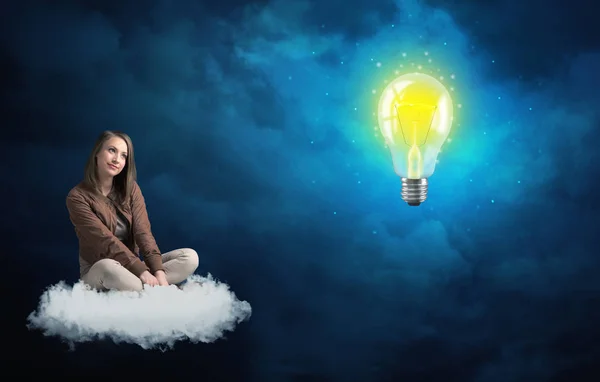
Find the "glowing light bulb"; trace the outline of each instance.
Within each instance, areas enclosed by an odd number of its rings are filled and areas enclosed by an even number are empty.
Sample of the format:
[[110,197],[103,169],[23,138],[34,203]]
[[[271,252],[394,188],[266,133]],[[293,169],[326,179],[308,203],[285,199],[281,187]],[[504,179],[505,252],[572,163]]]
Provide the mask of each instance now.
[[424,73],[411,73],[400,76],[389,83],[383,91],[378,104],[378,121],[381,132],[391,153],[394,169],[402,182],[402,198],[409,206],[417,206],[426,200],[428,192],[428,179],[434,172],[438,156],[442,146],[449,134],[453,119],[453,104],[448,90],[436,79]]

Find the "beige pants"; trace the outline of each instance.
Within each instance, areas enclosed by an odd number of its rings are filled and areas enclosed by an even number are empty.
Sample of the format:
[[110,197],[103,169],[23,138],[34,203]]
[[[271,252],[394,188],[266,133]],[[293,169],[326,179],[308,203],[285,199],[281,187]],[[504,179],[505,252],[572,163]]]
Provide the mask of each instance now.
[[[103,259],[93,264],[87,273],[81,277],[82,281],[96,289],[105,290],[143,291],[143,284],[141,280],[115,260],[111,259]],[[185,280],[192,275],[198,266],[199,261],[197,253],[192,249],[184,248],[171,251],[162,255],[163,266],[168,284],[177,284]]]

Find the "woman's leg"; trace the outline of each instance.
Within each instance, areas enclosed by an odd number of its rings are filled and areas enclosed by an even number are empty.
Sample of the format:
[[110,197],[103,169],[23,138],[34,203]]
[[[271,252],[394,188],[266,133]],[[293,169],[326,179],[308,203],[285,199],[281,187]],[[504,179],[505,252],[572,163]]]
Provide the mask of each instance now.
[[178,249],[163,254],[162,259],[166,277],[169,284],[178,284],[185,280],[194,273],[197,268],[199,263],[199,259],[196,251],[189,248],[184,248]]
[[82,277],[82,281],[96,289],[103,290],[137,291],[143,291],[143,285],[140,279],[116,261],[111,259],[102,259],[92,265],[89,271]]

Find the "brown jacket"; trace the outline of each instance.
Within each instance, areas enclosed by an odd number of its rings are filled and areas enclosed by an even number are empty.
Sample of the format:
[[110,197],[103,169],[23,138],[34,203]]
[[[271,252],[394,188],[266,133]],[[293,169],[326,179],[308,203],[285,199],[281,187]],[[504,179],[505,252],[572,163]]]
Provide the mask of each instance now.
[[[79,250],[80,258],[91,266],[97,261],[107,258],[114,259],[137,276],[147,270],[154,274],[158,270],[163,270],[161,254],[152,233],[144,199],[138,184],[134,183],[131,195],[125,200],[125,207],[119,209],[122,215],[128,220],[130,228],[130,239],[122,243],[114,234],[117,223],[116,204],[112,200],[111,195],[107,197],[81,183],[71,189],[65,202],[79,242]],[[142,255],[144,262],[138,257],[138,252]]]

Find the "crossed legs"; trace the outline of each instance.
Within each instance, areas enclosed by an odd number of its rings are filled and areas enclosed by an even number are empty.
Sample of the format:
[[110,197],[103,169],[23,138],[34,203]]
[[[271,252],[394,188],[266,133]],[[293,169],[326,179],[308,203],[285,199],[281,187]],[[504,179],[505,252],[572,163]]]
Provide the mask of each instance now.
[[[103,259],[93,264],[87,273],[82,277],[82,281],[96,289],[105,290],[143,291],[143,284],[140,279],[116,261],[111,259]],[[197,253],[194,249],[186,248],[172,250],[162,255],[163,266],[168,284],[177,284],[188,278],[197,269],[199,261]]]

